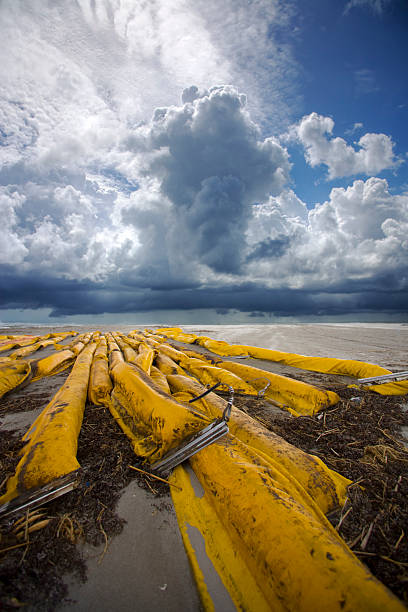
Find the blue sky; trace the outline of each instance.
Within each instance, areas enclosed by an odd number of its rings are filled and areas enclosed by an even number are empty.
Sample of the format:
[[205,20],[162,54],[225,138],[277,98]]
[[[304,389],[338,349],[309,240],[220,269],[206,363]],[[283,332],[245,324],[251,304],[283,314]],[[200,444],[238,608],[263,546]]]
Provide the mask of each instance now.
[[404,0],[150,0],[109,0],[43,1],[3,0],[0,9],[1,78],[0,111],[0,204],[2,221],[0,248],[0,321],[88,322],[233,323],[296,320],[407,320],[408,207],[408,88],[406,74],[408,6]]
[[[322,0],[312,0],[304,4],[294,19],[300,33],[294,43],[294,54],[300,65],[301,90],[303,99],[301,114],[315,112],[331,116],[335,121],[337,135],[344,137],[350,142],[357,139],[365,132],[383,132],[393,137],[397,156],[404,158],[408,149],[408,80],[404,76],[406,64],[408,22],[408,6],[406,2],[364,2],[353,5],[342,2],[326,2]],[[301,151],[290,151],[296,163],[292,174],[295,178],[298,195],[308,202],[320,201],[328,196],[331,185],[323,181],[315,185],[321,176],[321,167],[314,171],[306,165]],[[392,170],[385,173],[391,188],[395,186],[397,191],[408,177],[406,167],[396,176]],[[345,187],[348,181],[339,181],[335,184]]]

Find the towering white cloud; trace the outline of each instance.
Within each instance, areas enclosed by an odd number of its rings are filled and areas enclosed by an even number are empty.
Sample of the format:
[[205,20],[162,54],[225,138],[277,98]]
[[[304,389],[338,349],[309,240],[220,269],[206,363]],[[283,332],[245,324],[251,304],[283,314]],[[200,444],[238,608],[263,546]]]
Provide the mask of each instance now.
[[[143,133],[151,148],[145,160],[143,172],[150,178],[147,188],[130,201],[122,212],[123,219],[140,223],[139,201],[142,197],[148,203],[153,178],[161,195],[162,209],[167,210],[166,239],[156,230],[161,224],[159,220],[155,231],[155,252],[161,252],[166,243],[170,260],[180,248],[179,236],[183,236],[183,253],[191,268],[191,261],[196,261],[218,273],[236,273],[240,271],[246,247],[245,232],[252,213],[252,204],[263,201],[271,194],[279,195],[289,177],[290,166],[286,150],[273,138],[262,138],[256,125],[251,121],[246,109],[246,97],[231,87],[219,87],[200,94],[193,88],[183,93],[183,106],[158,109],[148,131]],[[153,217],[159,207],[155,196],[151,209]],[[141,241],[151,244],[151,232],[146,241],[141,234]]]
[[390,137],[384,134],[367,133],[362,136],[357,143],[357,150],[342,138],[332,136],[334,125],[333,119],[314,113],[304,117],[294,129],[296,136],[305,149],[305,156],[308,163],[313,167],[323,164],[328,167],[329,178],[333,178],[361,174],[369,175],[376,174],[383,170],[394,167],[397,163],[393,151],[393,143]]
[[[293,287],[306,289],[329,288],[335,286],[344,286],[359,279],[362,288],[368,284],[374,286],[388,276],[391,287],[400,289],[408,287],[408,278],[406,272],[408,264],[408,195],[391,195],[386,179],[371,178],[366,181],[358,180],[347,188],[332,188],[329,200],[310,210],[307,217],[286,215],[284,206],[276,200],[272,200],[258,210],[253,222],[255,227],[250,226],[255,250],[260,261],[250,261],[248,271],[262,279],[271,287]],[[382,287],[380,283],[376,288],[381,291]],[[256,243],[256,236],[262,239]]]

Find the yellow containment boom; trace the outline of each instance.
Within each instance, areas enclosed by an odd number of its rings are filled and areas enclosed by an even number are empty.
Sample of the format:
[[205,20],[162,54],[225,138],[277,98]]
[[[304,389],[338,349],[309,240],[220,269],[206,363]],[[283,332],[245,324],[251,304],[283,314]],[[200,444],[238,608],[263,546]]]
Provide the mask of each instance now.
[[159,351],[155,358],[154,364],[160,371],[166,375],[171,374],[179,374],[184,375],[186,373],[183,368],[178,365],[172,358],[163,353]]
[[64,340],[65,336],[61,335],[62,336],[57,336],[51,339],[44,339],[37,342],[31,345],[24,347],[18,349],[9,355],[11,359],[20,359],[24,358],[33,353],[41,349],[49,346],[53,346],[57,349],[59,348],[57,343]]
[[[232,406],[229,427],[230,432],[243,442],[257,450],[259,454],[264,454],[279,465],[281,470],[291,475],[315,501],[324,514],[344,504],[347,492],[347,487],[352,482],[326,466],[319,458],[304,452],[286,441],[275,433],[267,429],[244,412]],[[183,392],[185,396],[184,401],[189,401],[205,392],[206,388],[196,381],[188,377],[177,375],[169,375],[167,379],[171,390],[180,399]],[[193,403],[196,407],[213,418],[221,417],[225,409],[227,402],[214,393],[210,393]]]
[[[312,415],[316,413],[320,410],[337,404],[340,400],[339,396],[335,392],[322,390],[306,383],[240,363],[226,361],[217,363],[217,366],[234,373],[253,385],[259,390],[264,389],[264,397],[277,402],[287,409],[296,416],[303,415]],[[270,383],[265,390],[265,383]]]
[[309,384],[249,366],[233,362],[219,361],[214,365],[210,365],[208,361],[188,356],[183,352],[163,343],[159,350],[156,363],[161,371],[167,375],[188,373],[195,377],[203,384],[211,385],[217,382],[222,383],[224,392],[226,387],[232,387],[235,392],[255,397],[261,395],[296,416],[314,414],[320,410],[336,404],[340,399],[336,393],[319,389]]
[[23,361],[17,361],[9,359],[0,362],[0,398],[11,391],[22,387],[29,383],[32,377],[32,371],[30,363]]
[[[247,355],[253,358],[276,362],[301,369],[323,373],[347,376],[358,379],[392,374],[391,371],[378,365],[355,360],[326,357],[319,357],[307,356],[275,350],[244,345],[230,345],[226,342],[214,340],[204,336],[196,336],[192,334],[184,334],[180,328],[160,328],[156,332],[179,342],[200,344],[209,350],[222,356],[243,356]],[[367,387],[372,391],[384,395],[403,395],[408,394],[408,380],[399,382],[388,382]]]
[[15,475],[9,478],[6,492],[0,499],[0,504],[4,504],[26,493],[40,488],[76,470],[80,467],[76,458],[77,442],[82,422],[87,393],[90,369],[96,344],[89,344],[78,357],[71,372],[66,381],[43,411],[37,418],[22,439],[27,443],[24,448],[22,457],[17,466]]
[[31,364],[33,372],[33,376],[32,380],[35,381],[48,376],[52,376],[63,371],[71,366],[74,362],[77,356],[84,348],[91,338],[91,334],[88,334],[80,336],[66,348],[58,351],[44,358],[32,361]]
[[364,610],[372,612],[401,612],[406,609],[380,582],[375,579],[344,543],[330,523],[300,496],[292,480],[264,457],[229,434],[190,458],[191,469],[179,465],[171,475],[170,482],[178,487],[170,487],[183,539],[205,610],[246,610],[256,612],[310,612],[315,611],[348,612]]
[[181,328],[161,328],[156,330],[156,334],[164,336],[180,342],[188,344],[192,344],[196,342],[199,337],[194,334],[188,334],[183,332]]
[[76,356],[76,353],[69,349],[66,349],[56,352],[46,357],[31,362],[33,371],[33,382],[44,377],[51,376],[63,371],[71,366],[75,360]]
[[8,336],[1,340],[0,341],[0,352],[4,352],[10,350],[14,348],[18,348],[23,347],[34,344],[36,342],[40,339],[38,336]]
[[197,432],[210,423],[210,419],[201,413],[186,405],[181,404],[162,391],[141,368],[116,359],[112,366],[110,371],[114,386],[109,407],[113,415],[131,441],[136,454],[147,459],[151,463],[160,459],[170,450],[180,445],[184,439]]
[[234,373],[220,367],[210,365],[204,361],[192,358],[188,358],[183,363],[183,368],[192,374],[203,384],[213,385],[215,383],[220,382],[221,386],[224,391],[231,387],[233,388],[235,392],[245,394],[256,397],[258,392],[254,387],[249,384],[242,378]]
[[88,392],[88,398],[90,402],[96,405],[108,405],[110,400],[110,394],[113,388],[113,385],[109,374],[109,370],[107,352],[107,345],[106,338],[102,336],[97,345],[93,358],[90,374]]

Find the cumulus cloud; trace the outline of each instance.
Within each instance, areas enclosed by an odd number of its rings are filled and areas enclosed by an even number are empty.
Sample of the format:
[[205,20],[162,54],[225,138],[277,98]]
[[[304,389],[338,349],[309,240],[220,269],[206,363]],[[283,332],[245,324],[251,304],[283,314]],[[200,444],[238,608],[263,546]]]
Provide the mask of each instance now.
[[393,143],[390,137],[384,134],[368,133],[364,134],[356,144],[358,148],[357,150],[340,137],[332,137],[334,125],[333,119],[318,114],[314,112],[302,118],[300,122],[293,130],[296,137],[305,149],[305,157],[308,163],[313,167],[323,164],[327,166],[329,178],[333,178],[361,174],[371,175],[376,174],[385,169],[393,168],[397,163],[393,150]]
[[392,195],[389,191],[387,181],[383,179],[371,178],[366,181],[355,181],[348,189],[337,188],[332,190],[329,200],[309,213],[309,230],[317,239],[317,253],[327,253],[326,263],[328,275],[335,274],[338,283],[340,277],[352,279],[372,279],[389,274],[394,278],[399,278],[398,285],[405,286],[407,280],[405,271],[408,261],[407,241],[399,230],[395,231],[397,227],[403,231],[407,229],[408,217],[408,195]]
[[133,238],[132,246],[129,250],[134,254],[134,243],[138,244],[135,232],[130,228],[118,227],[109,214],[110,200],[99,196],[85,186],[83,192],[70,185],[63,186],[51,183],[47,185],[28,182],[24,185],[3,187],[0,197],[0,205],[6,221],[2,228],[2,255],[1,263],[20,266],[18,270],[27,272],[37,270],[54,275],[77,280],[85,278],[95,280],[104,278],[115,269],[115,260],[121,253],[124,244]]
[[62,176],[43,167],[36,173],[20,169],[20,184],[10,186],[4,206],[9,210],[8,254],[4,255],[6,263],[20,263],[22,270],[37,270],[69,279],[102,281],[117,275],[124,284],[136,286],[193,286],[209,276],[239,274],[246,255],[246,231],[252,215],[252,205],[265,200],[271,195],[279,195],[289,178],[290,165],[287,152],[274,138],[262,138],[246,109],[246,96],[228,85],[201,92],[195,87],[183,93],[184,104],[157,109],[151,122],[136,127],[111,154],[117,164],[111,169],[105,168],[103,174],[82,172],[78,165],[64,169],[54,158],[54,168],[64,172]]
[[[183,93],[184,104],[157,110],[149,129],[144,135],[151,148],[143,170],[149,178],[148,185],[121,207],[122,219],[138,225],[140,221],[140,199],[149,203],[143,215],[150,215],[158,220],[141,240],[148,245],[153,259],[166,248],[169,261],[176,260],[179,267],[180,236],[183,236],[183,256],[190,268],[195,264],[207,267],[215,273],[235,274],[240,272],[246,248],[245,233],[252,214],[252,205],[268,198],[270,194],[279,195],[289,178],[290,165],[287,152],[274,138],[262,138],[258,128],[251,120],[246,110],[246,97],[233,88],[224,86],[210,89],[200,95],[193,87]],[[144,193],[153,189],[157,190],[154,199]]]
[[350,187],[332,189],[329,200],[309,211],[306,217],[286,215],[276,199],[259,207],[251,227],[253,250],[247,264],[247,276],[271,289],[288,288],[294,290],[328,292],[342,294],[369,291],[383,291],[386,286],[388,290],[406,291],[408,282],[406,272],[408,261],[408,244],[406,237],[408,218],[408,195],[391,195],[385,179],[371,178],[366,181],[357,180]]
[[[151,0],[147,2],[118,2],[114,0],[82,0],[67,4],[61,0],[47,2],[32,0],[29,8],[19,0],[4,0],[1,7],[0,37],[2,41],[2,61],[0,66],[3,100],[0,109],[8,139],[7,162],[14,162],[21,154],[22,144],[48,161],[65,156],[92,156],[92,143],[97,149],[115,142],[122,129],[149,119],[152,109],[163,104],[177,104],[180,91],[193,83],[201,90],[217,84],[234,83],[249,94],[252,112],[260,119],[264,118],[271,102],[276,110],[271,121],[277,126],[288,120],[291,105],[296,103],[295,77],[297,68],[290,46],[275,41],[275,32],[290,26],[290,8],[281,0],[258,0],[249,4],[244,0],[227,0],[220,11],[218,0]],[[52,141],[58,139],[59,147],[52,148]]]

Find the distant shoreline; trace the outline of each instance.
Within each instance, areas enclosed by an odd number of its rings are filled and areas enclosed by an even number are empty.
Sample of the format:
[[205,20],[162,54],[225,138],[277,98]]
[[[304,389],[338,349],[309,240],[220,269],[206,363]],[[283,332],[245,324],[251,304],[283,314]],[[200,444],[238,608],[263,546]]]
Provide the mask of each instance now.
[[[319,357],[332,357],[357,360],[377,364],[394,371],[407,370],[408,323],[324,323],[299,323],[209,325],[177,325],[187,332],[210,337],[216,340],[223,340],[231,344],[239,344],[255,346],[286,352]],[[118,331],[126,334],[135,329],[159,329],[159,325],[90,325],[32,325],[15,323],[5,327],[0,325],[0,334],[8,335],[21,334],[44,335],[48,333],[74,330],[79,332],[99,330],[103,333]]]

